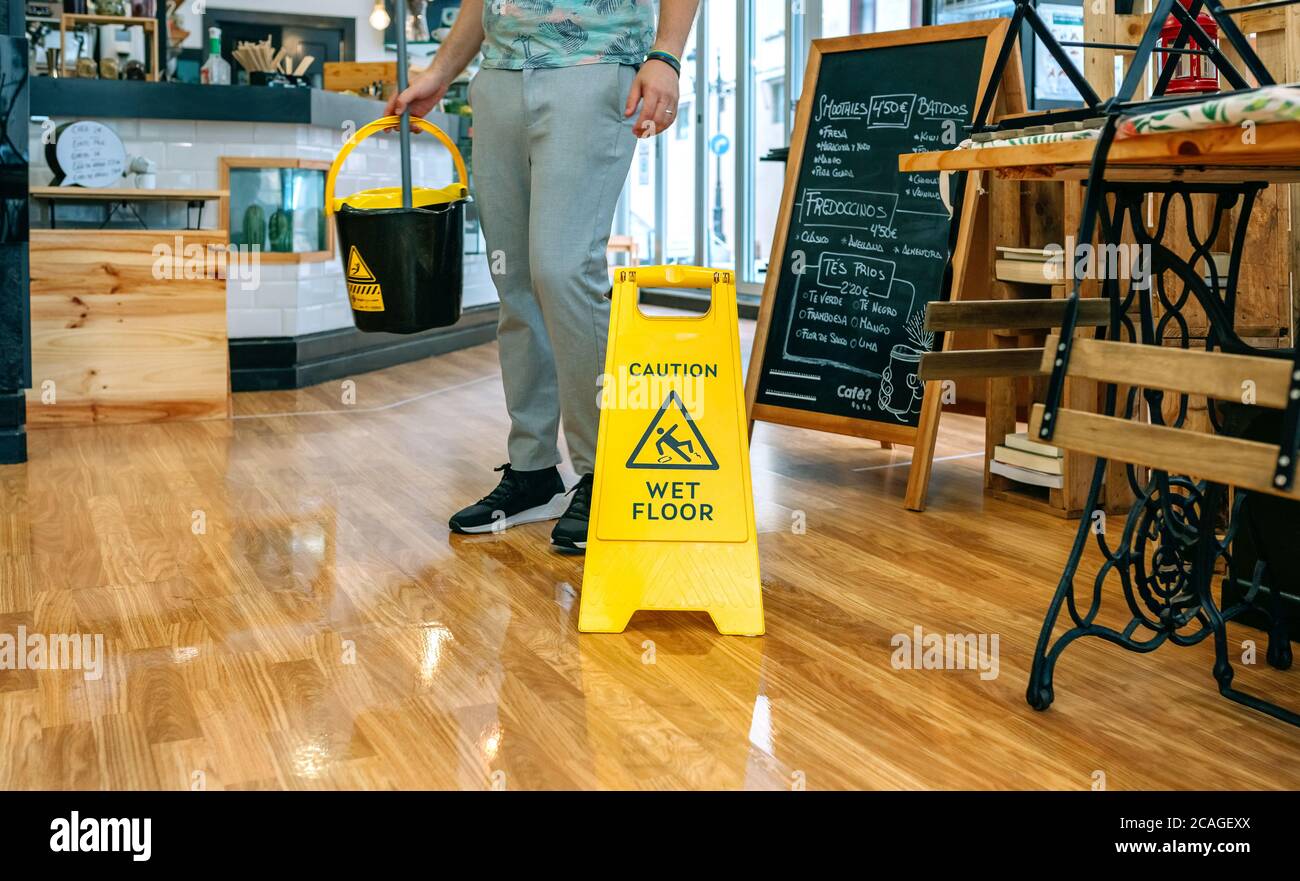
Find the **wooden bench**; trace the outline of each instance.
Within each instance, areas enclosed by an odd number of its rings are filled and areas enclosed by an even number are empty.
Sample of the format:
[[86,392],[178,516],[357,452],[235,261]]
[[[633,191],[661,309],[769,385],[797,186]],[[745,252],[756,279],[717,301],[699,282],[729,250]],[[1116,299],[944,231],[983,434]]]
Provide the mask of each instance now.
[[[1068,301],[1063,299],[1025,299],[980,301],[936,302],[929,305],[926,315],[926,330],[940,332],[964,330],[1019,331],[1058,328],[1063,322]],[[1051,372],[1043,370],[1044,348],[992,348],[972,350],[931,352],[922,356],[919,375],[925,381],[951,379],[989,377],[1036,376]],[[1095,298],[1080,300],[1078,326],[1105,326],[1109,320],[1109,301]]]
[[[1089,466],[1067,453],[1062,467],[1063,485],[1055,490],[1024,486],[1007,477],[992,473],[995,448],[1004,443],[1007,435],[1017,430],[1019,408],[1019,377],[1042,377],[1043,347],[1018,348],[1021,333],[1059,328],[1065,317],[1067,300],[1056,298],[936,302],[927,307],[926,328],[938,332],[987,330],[989,348],[959,351],[943,351],[923,354],[919,373],[923,380],[985,380],[985,454],[984,483],[986,492],[995,499],[1025,505],[1067,518],[1081,516]],[[1080,300],[1079,325],[1095,327],[1109,323],[1109,307],[1107,299],[1089,298]],[[1080,387],[1074,394],[1082,407],[1084,399],[1095,399],[1095,389]]]
[[611,266],[619,265],[614,262],[615,255],[620,254],[626,255],[626,262],[622,265],[629,266],[636,266],[640,265],[639,244],[633,236],[623,235],[610,235],[607,246],[607,256]]

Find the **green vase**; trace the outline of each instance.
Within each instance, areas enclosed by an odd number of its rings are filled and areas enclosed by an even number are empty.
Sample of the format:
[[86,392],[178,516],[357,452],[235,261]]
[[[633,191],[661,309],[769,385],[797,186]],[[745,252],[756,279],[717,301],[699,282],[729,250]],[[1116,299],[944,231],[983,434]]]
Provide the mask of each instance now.
[[267,225],[265,212],[261,205],[255,203],[247,208],[244,214],[241,238],[238,244],[250,247],[256,247],[262,250],[266,250],[266,237]]
[[268,231],[270,242],[270,250],[274,252],[293,252],[293,225],[291,212],[280,209],[274,212],[270,217],[268,225]]

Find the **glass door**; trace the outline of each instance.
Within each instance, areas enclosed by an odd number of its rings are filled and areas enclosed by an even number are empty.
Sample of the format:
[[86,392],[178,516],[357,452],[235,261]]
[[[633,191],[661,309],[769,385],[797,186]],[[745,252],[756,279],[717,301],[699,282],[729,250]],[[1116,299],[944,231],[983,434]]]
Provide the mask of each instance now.
[[635,238],[643,262],[708,265],[736,270],[741,295],[758,295],[765,280],[787,171],[783,150],[789,146],[794,107],[800,91],[811,41],[820,37],[920,25],[921,0],[792,0],[783,4],[766,0],[702,0],[699,15],[683,55],[678,122],[663,136],[638,143],[615,233]]

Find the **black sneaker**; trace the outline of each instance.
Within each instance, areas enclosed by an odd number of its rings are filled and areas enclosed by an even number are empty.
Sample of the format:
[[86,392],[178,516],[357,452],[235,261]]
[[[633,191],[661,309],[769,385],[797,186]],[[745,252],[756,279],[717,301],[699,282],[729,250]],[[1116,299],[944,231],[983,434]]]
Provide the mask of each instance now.
[[593,474],[585,474],[571,490],[572,498],[567,509],[553,530],[551,538],[553,544],[562,548],[574,550],[585,550],[586,546],[593,484]]
[[515,471],[508,463],[493,470],[504,473],[499,485],[477,503],[458,512],[450,518],[449,525],[454,532],[465,534],[480,534],[501,531],[520,524],[556,519],[564,510],[566,493],[563,481],[555,467],[536,471]]

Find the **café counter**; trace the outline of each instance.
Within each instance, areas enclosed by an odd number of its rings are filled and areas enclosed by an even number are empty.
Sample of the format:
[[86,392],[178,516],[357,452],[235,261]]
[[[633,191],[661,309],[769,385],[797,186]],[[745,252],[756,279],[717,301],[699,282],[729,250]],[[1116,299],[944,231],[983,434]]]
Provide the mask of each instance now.
[[[334,156],[352,132],[383,114],[378,101],[313,89],[37,78],[32,81],[30,126],[32,379],[26,415],[32,426],[225,417],[231,410],[231,391],[297,388],[490,340],[495,331],[495,295],[482,253],[466,257],[465,318],[454,328],[407,337],[360,334],[354,329],[331,223],[323,212],[323,181]],[[52,188],[54,174],[46,161],[46,144],[62,124],[84,120],[100,122],[115,132],[129,156],[151,161],[156,170],[147,192],[132,173],[107,192]],[[336,182],[339,194],[400,183],[396,137],[368,138],[354,151]],[[415,183],[442,186],[455,179],[452,157],[431,138],[414,138],[412,167]],[[468,120],[436,112],[428,117],[467,151]],[[467,228],[467,250],[478,250],[476,227]]]

